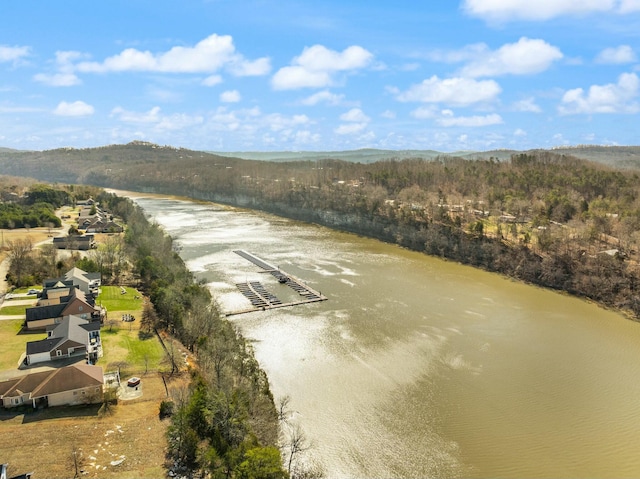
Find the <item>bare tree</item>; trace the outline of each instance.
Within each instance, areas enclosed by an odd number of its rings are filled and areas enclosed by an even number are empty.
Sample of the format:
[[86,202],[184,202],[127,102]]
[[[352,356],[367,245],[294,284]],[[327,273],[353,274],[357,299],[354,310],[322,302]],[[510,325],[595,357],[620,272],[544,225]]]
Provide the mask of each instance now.
[[299,457],[298,456],[311,448],[311,444],[303,430],[299,424],[294,424],[289,427],[288,430],[285,447],[288,451],[287,467],[289,475],[291,475],[292,469]]
[[9,251],[8,256],[11,263],[10,267],[16,278],[17,284],[21,284],[22,276],[26,269],[33,247],[32,239],[28,237],[27,238],[17,239],[14,241],[9,241],[8,244]]
[[283,423],[287,423],[290,413],[289,406],[291,399],[290,395],[286,395],[279,398],[278,403],[277,409],[278,415],[278,420]]

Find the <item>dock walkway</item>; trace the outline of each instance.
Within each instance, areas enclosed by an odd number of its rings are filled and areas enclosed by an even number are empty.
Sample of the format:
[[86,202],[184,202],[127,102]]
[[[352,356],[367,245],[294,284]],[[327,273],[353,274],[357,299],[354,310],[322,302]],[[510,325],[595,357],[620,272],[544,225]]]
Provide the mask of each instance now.
[[259,281],[255,281],[236,284],[241,293],[251,302],[252,308],[226,313],[226,316],[241,314],[250,312],[297,305],[327,300],[328,298],[314,290],[297,278],[273,266],[254,255],[243,250],[234,250],[235,253],[259,267],[266,273],[269,273],[277,279],[279,283],[284,284],[291,288],[304,298],[299,301],[284,303],[273,294],[268,291]]

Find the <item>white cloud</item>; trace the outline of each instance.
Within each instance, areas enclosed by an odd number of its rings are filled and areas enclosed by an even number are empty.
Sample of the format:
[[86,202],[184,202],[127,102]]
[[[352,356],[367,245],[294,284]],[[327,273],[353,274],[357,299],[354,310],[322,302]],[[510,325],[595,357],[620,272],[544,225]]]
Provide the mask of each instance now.
[[309,106],[314,106],[320,103],[325,103],[333,106],[340,105],[344,99],[344,95],[340,94],[334,94],[327,90],[323,90],[312,95],[302,100],[301,99],[301,104]]
[[388,110],[386,110],[379,115],[382,117],[388,119],[395,119],[397,115],[396,114],[394,111]]
[[367,123],[346,123],[348,124],[343,124],[334,129],[334,132],[339,135],[349,135],[358,133],[362,131],[367,127]]
[[362,132],[370,122],[370,118],[359,108],[354,108],[340,115],[340,120],[348,123],[343,123],[333,130],[337,135],[348,135]]
[[606,48],[596,57],[596,62],[607,64],[623,64],[636,62],[637,58],[635,52],[629,45],[621,45],[614,48]]
[[62,73],[48,74],[40,73],[33,76],[35,81],[51,86],[57,87],[66,86],[73,86],[78,85],[82,83],[80,79],[76,75],[72,73]]
[[321,45],[315,45],[304,49],[301,55],[293,59],[290,66],[283,67],[275,73],[272,79],[272,87],[277,90],[295,89],[309,87],[321,88],[334,84],[334,75],[338,72],[346,72],[361,69],[369,65],[373,59],[373,55],[360,46],[350,46],[341,52],[333,51]]
[[39,73],[33,76],[34,81],[55,87],[64,87],[82,84],[82,82],[74,72],[74,68],[73,61],[87,57],[86,55],[77,51],[56,51],[55,55],[56,57],[55,63],[57,71],[56,73]]
[[365,67],[370,63],[373,58],[372,54],[360,46],[351,46],[340,52],[330,50],[321,45],[316,45],[304,49],[302,54],[294,60],[295,63],[312,71],[338,71],[351,70]]
[[513,104],[513,108],[515,111],[539,113],[543,110],[535,102],[535,98],[525,98],[525,99],[518,101]]
[[241,96],[238,90],[227,90],[229,91],[222,92],[220,95],[220,100],[221,102],[230,103],[235,103],[240,101],[241,100]]
[[316,133],[313,133],[307,130],[303,130],[301,131],[297,131],[294,136],[293,140],[295,144],[304,145],[318,143],[320,140],[320,135]]
[[236,76],[263,76],[268,74],[271,70],[271,63],[270,58],[264,57],[253,61],[250,61],[242,59],[239,61],[234,62],[229,65],[229,71]]
[[119,107],[114,108],[111,112],[111,116],[116,116],[121,121],[131,123],[156,123],[160,121],[160,107],[155,106],[149,111],[145,113],[131,112]]
[[370,119],[361,109],[357,108],[353,108],[340,116],[340,120],[344,121],[353,122],[360,122],[369,123]]
[[483,50],[476,46],[476,54],[471,62],[462,69],[462,75],[470,77],[494,76],[507,74],[522,75],[539,73],[549,68],[554,61],[561,59],[563,55],[559,49],[540,39],[530,39],[522,36],[516,43],[506,44],[494,51]]
[[222,77],[219,75],[212,75],[207,77],[202,81],[202,85],[210,87],[222,83]]
[[456,117],[453,111],[449,109],[445,109],[440,112],[440,116],[436,121],[440,126],[449,127],[480,127],[494,125],[503,123],[501,116],[497,114],[491,114],[483,116],[466,116]]
[[458,78],[440,79],[435,75],[419,84],[413,85],[405,92],[397,93],[397,99],[402,102],[441,103],[455,105],[470,105],[475,103],[493,101],[501,91],[500,87],[494,80],[486,80],[478,81],[473,79],[457,77]]
[[623,14],[635,12],[640,11],[640,0],[621,0],[618,8],[618,12]]
[[534,20],[539,21],[565,15],[583,15],[591,13],[617,11],[623,14],[637,9],[637,0],[539,0],[535,1],[527,0],[464,0],[463,9],[466,13],[491,21],[526,20]]
[[164,131],[171,131],[180,130],[194,126],[203,123],[203,118],[198,115],[190,115],[182,113],[177,113],[169,115],[162,115],[160,107],[156,106],[147,112],[134,112],[125,110],[121,107],[117,107],[112,110],[110,116],[115,117],[119,120],[125,123],[129,123],[152,126],[155,130]]
[[526,137],[527,135],[526,131],[522,129],[519,128],[515,130],[513,134],[516,137]]
[[163,116],[155,126],[156,130],[167,131],[183,130],[183,129],[192,127],[199,124],[203,123],[203,118],[198,115],[190,115],[181,113],[178,113],[166,116]]
[[308,124],[310,123],[310,119],[305,115],[293,115],[291,118],[277,113],[273,114],[265,115],[262,123],[273,131],[280,131],[289,130],[295,127]]
[[569,90],[564,95],[558,111],[562,114],[578,114],[583,113],[587,114],[600,113],[637,113],[640,109],[637,100],[640,89],[640,80],[635,73],[626,73],[619,76],[618,83],[612,83],[604,85],[592,85],[587,92],[580,88]]
[[411,112],[411,116],[417,119],[430,119],[435,118],[438,114],[437,108],[434,104],[429,106],[423,106],[419,107]]
[[77,101],[70,103],[63,101],[61,101],[53,112],[55,115],[64,116],[88,116],[94,114],[94,107],[82,101]]
[[239,76],[256,75],[263,75],[269,72],[270,66],[270,60],[266,58],[250,61],[246,60],[236,52],[231,36],[212,34],[192,47],[176,46],[165,52],[155,54],[149,51],[141,51],[134,48],[129,48],[116,55],[107,58],[102,62],[81,62],[76,65],[77,70],[83,72],[140,71],[175,73],[192,73],[215,72],[226,66],[233,73]]
[[24,46],[10,46],[0,45],[0,62],[15,62],[30,54],[30,47]]
[[310,71],[301,66],[290,66],[281,68],[272,79],[272,85],[274,89],[279,90],[295,89],[309,87],[314,87],[319,88],[331,85],[332,81],[331,75],[327,72],[318,72]]

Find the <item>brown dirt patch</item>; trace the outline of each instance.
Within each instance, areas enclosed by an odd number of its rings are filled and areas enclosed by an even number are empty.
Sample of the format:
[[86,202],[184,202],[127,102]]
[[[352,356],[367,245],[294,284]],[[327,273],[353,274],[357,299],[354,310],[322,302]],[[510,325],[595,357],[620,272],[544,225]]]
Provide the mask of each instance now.
[[[25,238],[30,238],[34,244],[47,240],[49,237],[49,228],[30,228],[29,230],[23,229],[0,229],[0,235],[1,239],[0,246],[0,261],[4,260],[7,256],[8,249],[7,242]],[[51,229],[51,234],[55,236],[58,229]]]
[[[33,472],[33,477],[68,478],[75,475],[74,449],[78,460],[79,477],[98,478],[154,478],[165,477],[164,461],[166,449],[165,431],[169,420],[161,421],[158,416],[160,402],[167,397],[161,375],[155,373],[142,376],[143,388],[143,397],[131,402],[120,401],[113,409],[113,413],[102,416],[98,415],[98,406],[66,408],[51,408],[25,414],[6,412],[0,413],[0,437],[4,438],[2,449],[2,461],[9,464],[11,474]],[[169,388],[187,385],[189,379],[187,374],[166,381]]]

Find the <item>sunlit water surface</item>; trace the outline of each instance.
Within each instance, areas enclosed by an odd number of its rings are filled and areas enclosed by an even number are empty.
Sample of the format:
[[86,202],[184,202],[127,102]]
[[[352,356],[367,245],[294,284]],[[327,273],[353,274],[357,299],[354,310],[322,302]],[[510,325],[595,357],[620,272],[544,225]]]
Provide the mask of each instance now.
[[292,291],[232,251],[242,248],[302,279],[328,297],[329,301],[230,317],[246,336],[254,341],[257,358],[268,374],[275,397],[290,395],[294,417],[314,444],[306,457],[321,462],[329,478],[450,477],[640,477],[640,325],[586,302],[375,241],[260,213],[211,204],[130,195],[175,239],[189,268],[207,283],[226,312],[251,306],[234,284],[247,281],[260,281],[278,297],[289,298]]

